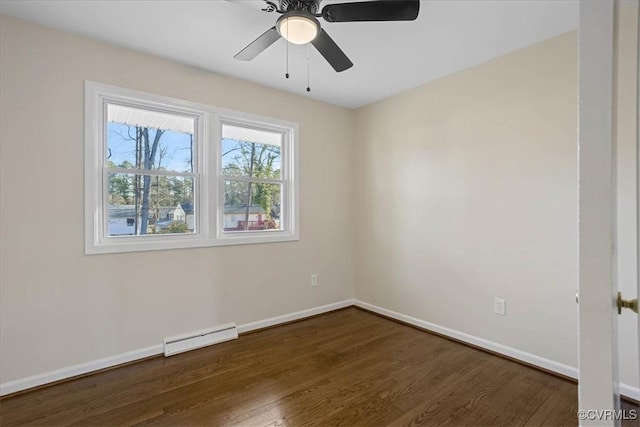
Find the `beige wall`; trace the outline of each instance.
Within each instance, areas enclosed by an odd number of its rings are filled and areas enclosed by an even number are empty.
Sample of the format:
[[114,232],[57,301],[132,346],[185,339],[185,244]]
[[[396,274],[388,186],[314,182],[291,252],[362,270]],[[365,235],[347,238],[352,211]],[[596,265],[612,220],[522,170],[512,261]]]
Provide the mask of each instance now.
[[[361,161],[356,188],[357,209],[374,213],[358,221],[356,253],[356,297],[379,306],[571,366],[577,365],[577,311],[575,301],[577,282],[577,171],[576,150],[577,96],[576,89],[577,59],[576,32],[552,39],[403,93],[357,111],[358,144],[356,152]],[[493,315],[493,297],[507,299],[507,317]]]
[[[57,32],[3,16],[0,22],[0,92],[1,194],[0,383],[162,343],[162,338],[228,322],[247,323],[351,298],[353,292],[351,146],[353,135],[353,112],[90,40]],[[106,255],[84,256],[83,236],[83,86],[86,79],[292,121],[300,124],[301,238],[300,242]],[[320,286],[309,287],[311,273],[319,274]]]
[[[637,123],[639,113],[637,107],[638,61],[638,1],[624,1],[620,3],[618,37],[619,61],[617,69],[618,88],[617,99],[617,201],[618,283],[618,288],[627,299],[637,298],[639,291],[638,287],[637,204],[638,177],[637,172]],[[618,319],[618,342],[620,347],[619,360],[620,378],[626,383],[640,387],[640,358],[638,354],[638,344],[639,336],[637,315],[626,309]]]
[[[411,90],[356,111],[357,144],[356,155],[360,160],[355,192],[357,209],[374,213],[358,220],[356,232],[356,299],[572,367],[577,367],[577,193],[577,39],[574,31]],[[627,341],[620,346],[622,382],[637,389],[637,341]],[[507,317],[493,314],[493,297],[507,299]],[[622,167],[627,178],[635,173],[628,160]],[[638,336],[631,320],[625,323],[625,330]],[[633,211],[623,207],[625,218],[635,218]],[[636,265],[626,259],[625,272]]]

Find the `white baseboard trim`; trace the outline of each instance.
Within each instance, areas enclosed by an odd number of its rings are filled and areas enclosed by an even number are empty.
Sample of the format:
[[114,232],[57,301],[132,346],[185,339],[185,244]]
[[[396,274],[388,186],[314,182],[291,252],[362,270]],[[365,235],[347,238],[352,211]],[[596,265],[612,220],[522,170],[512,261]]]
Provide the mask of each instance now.
[[[578,379],[579,371],[577,368],[560,363],[529,353],[510,347],[477,337],[458,331],[386,309],[360,300],[354,299],[353,305],[412,325],[430,331],[479,347],[507,356],[574,379]],[[620,394],[632,398],[636,400],[640,400],[640,389],[626,384],[620,384]]]
[[296,320],[297,320],[324,313],[348,307],[354,305],[354,300],[350,299],[326,305],[296,312],[263,320],[244,324],[238,326],[238,332],[243,333]]
[[[0,396],[6,395],[31,388],[66,379],[141,359],[164,353],[163,344],[149,347],[68,367],[28,377],[6,382],[0,384]],[[349,299],[343,301],[275,317],[238,326],[238,333],[246,332],[291,321],[297,320],[354,305],[353,300]]]
[[629,397],[637,401],[640,401],[640,388],[625,384],[620,384],[619,387],[619,393],[624,396]]
[[162,344],[144,348],[109,357],[104,358],[61,369],[20,379],[7,382],[0,384],[0,396],[2,396],[35,387],[62,380],[80,375],[126,363],[163,353],[164,349]]
[[430,331],[482,348],[511,357],[554,372],[576,379],[578,378],[578,369],[574,367],[569,366],[510,347],[477,337],[465,333],[441,326],[419,319],[399,313],[371,304],[356,299],[353,304],[362,308],[412,325]]

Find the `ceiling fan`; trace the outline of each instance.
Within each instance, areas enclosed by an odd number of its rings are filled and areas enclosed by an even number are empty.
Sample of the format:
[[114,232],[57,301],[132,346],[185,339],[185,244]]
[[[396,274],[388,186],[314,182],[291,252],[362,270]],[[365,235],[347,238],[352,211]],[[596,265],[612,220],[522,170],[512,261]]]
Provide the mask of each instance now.
[[384,0],[329,4],[320,9],[319,5],[322,0],[280,0],[278,5],[270,1],[265,0],[266,6],[263,11],[278,13],[282,15],[277,19],[276,24],[235,55],[235,59],[250,61],[282,37],[292,44],[304,44],[311,43],[337,72],[345,71],[354,65],[345,54],[321,26],[317,18],[321,17],[328,22],[397,21],[406,21],[415,20],[418,15],[420,4],[418,0],[411,1],[399,0]]

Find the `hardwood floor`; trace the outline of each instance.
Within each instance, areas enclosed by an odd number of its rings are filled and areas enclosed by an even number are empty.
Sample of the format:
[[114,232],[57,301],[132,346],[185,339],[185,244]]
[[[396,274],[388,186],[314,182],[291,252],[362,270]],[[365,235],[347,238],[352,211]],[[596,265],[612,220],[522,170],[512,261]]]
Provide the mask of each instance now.
[[160,357],[0,400],[0,422],[1,426],[32,425],[54,426],[65,425],[90,426],[148,425],[334,426],[437,425],[462,426],[554,426],[577,425],[577,387],[573,383],[481,351],[354,308],[349,308],[302,321],[242,336],[237,340],[167,358]]

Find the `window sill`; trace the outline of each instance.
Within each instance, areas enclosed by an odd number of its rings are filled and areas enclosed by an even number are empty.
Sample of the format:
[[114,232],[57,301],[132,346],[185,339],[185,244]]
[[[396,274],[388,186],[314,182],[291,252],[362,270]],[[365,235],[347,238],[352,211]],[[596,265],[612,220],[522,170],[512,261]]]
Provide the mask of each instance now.
[[92,242],[86,244],[85,251],[86,255],[151,251],[183,249],[224,246],[299,241],[299,236],[293,233],[281,232],[274,232],[267,235],[256,233],[250,233],[233,235],[225,234],[216,239],[212,239],[202,238],[198,236],[176,236],[169,239],[153,236],[149,236],[126,239],[133,239],[129,241],[123,241],[117,238],[96,244]]

